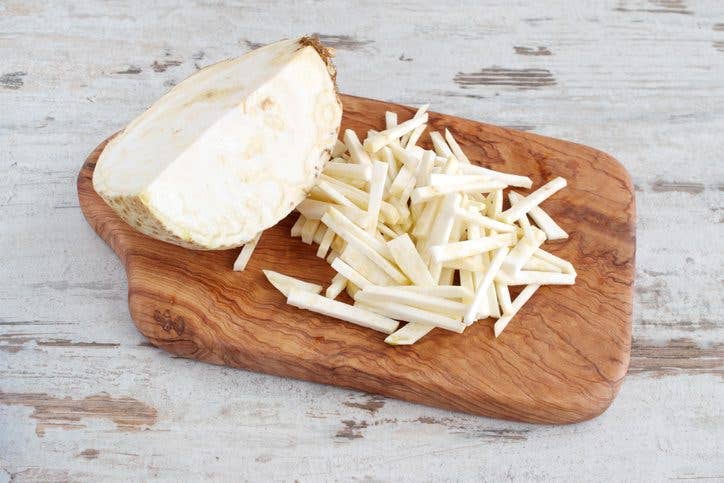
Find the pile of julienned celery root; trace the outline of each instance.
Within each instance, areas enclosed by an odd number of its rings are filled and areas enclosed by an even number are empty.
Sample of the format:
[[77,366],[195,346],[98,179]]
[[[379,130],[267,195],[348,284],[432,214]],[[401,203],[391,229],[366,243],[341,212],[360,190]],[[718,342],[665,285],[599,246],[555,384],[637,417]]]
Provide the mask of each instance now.
[[[414,117],[399,124],[395,112],[386,112],[384,132],[369,131],[363,143],[351,129],[346,130],[342,141],[338,141],[319,181],[297,209],[300,215],[290,232],[307,244],[318,243],[317,256],[326,260],[337,273],[322,297],[322,287],[269,270],[264,271],[269,281],[287,297],[288,304],[390,334],[384,341],[393,345],[411,345],[435,328],[462,333],[467,326],[487,317],[497,318],[494,328],[496,338],[541,285],[573,285],[577,276],[572,264],[540,248],[545,241],[565,239],[569,235],[538,205],[566,185],[565,179],[558,177],[526,195],[510,189],[507,194],[511,208],[503,209],[506,188],[531,189],[531,178],[492,170],[471,163],[449,131],[430,133],[433,151],[416,145],[427,127],[427,105],[420,108]],[[243,270],[259,238],[244,246],[233,269]],[[354,306],[334,299],[345,289],[354,301]],[[509,286],[526,286],[512,301]]]

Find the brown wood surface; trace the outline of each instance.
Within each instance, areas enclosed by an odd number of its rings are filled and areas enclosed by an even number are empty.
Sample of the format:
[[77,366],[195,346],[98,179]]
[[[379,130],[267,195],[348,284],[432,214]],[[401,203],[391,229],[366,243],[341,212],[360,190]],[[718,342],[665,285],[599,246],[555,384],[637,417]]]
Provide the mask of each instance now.
[[[92,189],[92,172],[105,141],[90,154],[78,175],[78,195],[85,218],[124,262],[128,278],[130,315],[137,327],[153,344],[175,354],[207,362],[341,386],[445,408],[494,417],[542,423],[570,423],[589,419],[604,411],[616,395],[629,365],[635,244],[635,204],[631,180],[623,167],[609,155],[582,145],[434,113],[429,120],[433,129],[451,128],[472,161],[494,168],[529,175],[537,186],[558,175],[567,178],[569,186],[542,205],[571,234],[568,240],[545,244],[550,251],[572,261],[579,273],[575,287],[542,287],[497,340],[493,338],[492,319],[479,322],[460,335],[438,329],[411,347],[391,347],[384,344],[382,334],[286,305],[284,297],[268,283],[260,270],[269,268],[326,286],[334,272],[314,254],[316,249],[290,237],[291,216],[265,232],[245,272],[237,273],[230,269],[239,250],[208,252],[188,250],[140,235],[118,218]],[[352,128],[362,136],[368,128],[381,129],[384,110],[396,110],[404,120],[414,111],[408,107],[343,95],[344,111],[343,128]]]

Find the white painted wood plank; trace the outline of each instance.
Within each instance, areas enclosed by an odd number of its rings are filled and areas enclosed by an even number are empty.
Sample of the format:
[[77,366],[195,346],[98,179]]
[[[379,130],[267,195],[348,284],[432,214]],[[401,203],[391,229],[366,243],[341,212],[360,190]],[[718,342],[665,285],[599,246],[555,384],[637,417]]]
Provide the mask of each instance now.
[[[724,328],[721,290],[724,189],[724,3],[715,0],[570,2],[466,2],[459,8],[427,0],[387,6],[362,2],[239,2],[232,5],[192,2],[179,9],[174,2],[70,3],[10,0],[0,6],[0,479],[120,480],[135,479],[369,480],[380,481],[458,480],[650,480],[723,477]],[[598,419],[575,426],[545,427],[478,418],[332,388],[177,359],[146,345],[127,315],[125,273],[112,252],[95,236],[77,208],[75,177],[83,159],[99,141],[134,117],[167,89],[200,66],[240,53],[257,44],[315,31],[336,49],[341,91],[414,105],[430,102],[433,110],[582,142],[611,153],[629,169],[637,189],[638,239],[633,355],[630,374],[613,406]],[[101,408],[88,418],[89,405]]]

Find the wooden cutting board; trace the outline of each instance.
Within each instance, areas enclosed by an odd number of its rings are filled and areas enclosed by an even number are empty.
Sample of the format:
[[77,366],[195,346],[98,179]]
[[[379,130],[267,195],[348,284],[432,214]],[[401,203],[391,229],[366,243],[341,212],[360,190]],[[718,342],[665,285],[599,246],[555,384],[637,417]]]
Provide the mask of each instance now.
[[[609,407],[622,382],[629,364],[635,244],[635,204],[632,183],[625,169],[609,155],[582,145],[439,114],[430,113],[431,129],[451,129],[472,161],[495,169],[529,175],[537,187],[556,176],[567,178],[569,186],[542,205],[571,234],[569,240],[546,243],[546,249],[573,262],[579,274],[575,287],[541,287],[498,339],[493,338],[492,319],[478,322],[461,335],[437,329],[413,346],[386,346],[383,334],[285,305],[285,298],[268,283],[260,270],[268,268],[326,286],[334,272],[314,254],[317,249],[289,236],[293,215],[265,232],[246,270],[240,273],[230,270],[239,249],[213,252],[192,251],[146,237],[123,222],[92,189],[92,172],[105,141],[90,154],[78,176],[78,191],[81,209],[93,229],[109,244],[125,265],[128,278],[130,316],[152,344],[175,354],[208,362],[361,390],[428,405],[506,419],[544,423],[572,423],[592,418]],[[362,137],[368,129],[382,129],[385,110],[397,111],[402,120],[412,116],[413,108],[358,97],[342,96],[344,107],[343,128],[352,128]]]

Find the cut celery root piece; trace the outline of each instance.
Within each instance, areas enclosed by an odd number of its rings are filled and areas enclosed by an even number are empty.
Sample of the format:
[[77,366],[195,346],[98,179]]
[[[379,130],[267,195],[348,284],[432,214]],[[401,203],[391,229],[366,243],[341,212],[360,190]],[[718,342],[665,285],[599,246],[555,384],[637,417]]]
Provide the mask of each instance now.
[[219,62],[200,70],[174,87],[110,141],[100,155],[93,174],[93,188],[127,223],[148,236],[188,248],[214,250],[241,246],[288,215],[312,187],[335,145],[342,111],[336,92],[331,53],[314,39],[305,37],[270,44],[240,57]]
[[362,302],[359,297],[363,292],[356,293],[355,305],[360,305],[373,312],[395,319],[408,322],[412,322],[430,326],[437,327],[459,333],[463,333],[465,326],[461,323],[460,318],[454,318],[402,304],[390,302],[371,301],[366,299]]
[[317,295],[311,292],[297,289],[292,289],[288,296],[287,303],[299,308],[309,310],[331,317],[339,319],[388,334],[393,333],[399,324],[396,320],[347,304]]
[[383,287],[368,285],[358,295],[356,299],[365,303],[386,302],[390,302],[402,304],[437,313],[454,317],[463,317],[468,305],[445,298],[398,289],[395,287]]
[[387,246],[394,260],[403,272],[415,285],[422,286],[433,286],[435,283],[428,269],[410,238],[408,234],[405,234],[387,242]]
[[248,263],[256,247],[261,236],[261,233],[259,233],[251,240],[244,245],[241,250],[239,255],[235,261],[233,267],[233,271],[243,271]]
[[304,281],[270,270],[263,270],[263,272],[269,282],[280,292],[286,297],[287,297],[292,289],[307,291],[318,295],[324,288],[320,285]]
[[496,339],[507,326],[512,319],[522,307],[530,298],[540,286],[538,285],[528,285],[519,294],[511,305],[509,313],[505,314],[496,321],[494,325],[494,332]]
[[434,326],[425,325],[410,323],[407,324],[388,336],[385,340],[386,343],[390,345],[412,345],[433,330]]

